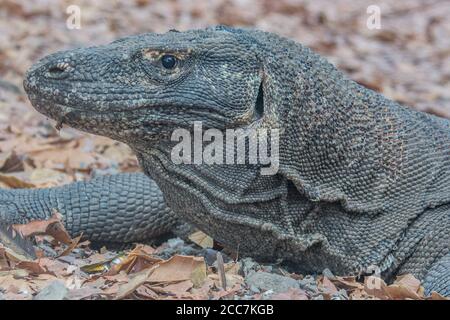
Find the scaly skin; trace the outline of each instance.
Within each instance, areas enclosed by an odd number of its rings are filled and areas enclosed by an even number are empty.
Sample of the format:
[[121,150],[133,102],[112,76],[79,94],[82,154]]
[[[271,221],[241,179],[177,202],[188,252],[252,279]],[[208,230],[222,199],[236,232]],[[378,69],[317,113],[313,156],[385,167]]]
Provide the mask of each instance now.
[[63,215],[63,220],[67,230],[73,237],[82,233],[86,238],[98,244],[119,245],[135,242],[145,242],[174,230],[179,223],[176,217],[165,204],[161,191],[154,182],[142,173],[129,173],[100,177],[87,182],[78,182],[55,188],[37,189],[0,190],[0,220],[9,224],[26,223],[32,220],[44,220],[50,218],[54,208]]
[[[159,186],[169,207],[184,220],[193,224],[227,246],[263,260],[282,259],[304,272],[318,272],[327,267],[337,274],[354,274],[377,266],[386,280],[403,273],[412,273],[422,280],[427,291],[435,290],[449,296],[450,158],[450,121],[406,108],[348,79],[326,60],[299,44],[269,33],[221,27],[203,30],[140,35],[119,40],[108,45],[58,53],[44,58],[29,70],[24,85],[32,103],[37,110],[61,123],[92,133],[106,136],[128,143],[136,153],[144,170]],[[261,165],[206,165],[174,164],[169,156],[175,143],[169,139],[174,129],[183,128],[192,131],[193,121],[202,121],[203,129],[258,128],[280,129],[280,157],[278,173],[269,177],[260,174]],[[164,66],[161,58],[166,54],[176,55],[178,61],[172,69]]]

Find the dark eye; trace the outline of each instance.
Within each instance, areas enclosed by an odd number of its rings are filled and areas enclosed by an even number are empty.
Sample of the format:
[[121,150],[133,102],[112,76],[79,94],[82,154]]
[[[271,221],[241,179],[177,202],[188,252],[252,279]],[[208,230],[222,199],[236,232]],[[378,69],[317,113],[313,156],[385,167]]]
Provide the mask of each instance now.
[[177,62],[177,58],[175,56],[171,55],[163,55],[161,59],[161,62],[164,68],[168,69],[172,69],[176,66]]

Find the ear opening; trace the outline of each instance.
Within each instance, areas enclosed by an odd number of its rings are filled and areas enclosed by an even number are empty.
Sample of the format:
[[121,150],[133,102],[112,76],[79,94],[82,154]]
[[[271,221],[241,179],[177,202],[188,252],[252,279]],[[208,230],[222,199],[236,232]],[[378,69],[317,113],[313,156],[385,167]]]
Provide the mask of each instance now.
[[255,104],[255,116],[257,119],[261,119],[263,117],[264,113],[264,96],[263,81],[261,81],[259,86],[257,98]]

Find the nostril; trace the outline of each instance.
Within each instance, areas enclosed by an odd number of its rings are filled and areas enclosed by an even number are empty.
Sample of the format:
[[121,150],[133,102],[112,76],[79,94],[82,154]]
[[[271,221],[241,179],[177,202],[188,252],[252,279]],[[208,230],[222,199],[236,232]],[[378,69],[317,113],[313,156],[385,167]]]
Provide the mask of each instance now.
[[52,66],[48,67],[47,71],[45,74],[48,78],[57,79],[65,78],[72,69],[72,67],[66,62],[59,62],[59,63],[51,65]]

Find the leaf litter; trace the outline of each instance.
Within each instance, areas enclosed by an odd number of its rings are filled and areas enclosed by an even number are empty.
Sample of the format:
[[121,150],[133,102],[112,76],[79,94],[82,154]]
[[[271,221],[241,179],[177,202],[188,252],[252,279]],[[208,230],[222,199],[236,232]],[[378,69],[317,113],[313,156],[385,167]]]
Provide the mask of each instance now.
[[[304,289],[301,285],[288,288],[283,292],[274,293],[269,290],[262,292],[253,292],[242,270],[245,261],[231,261],[224,263],[222,258],[218,259],[222,266],[208,266],[202,256],[174,255],[168,259],[163,259],[158,256],[159,250],[165,246],[155,247],[138,243],[131,249],[120,252],[110,251],[103,247],[100,251],[90,249],[88,243],[80,242],[81,236],[71,239],[61,222],[59,213],[55,212],[53,216],[47,220],[30,222],[26,224],[13,226],[17,231],[17,237],[23,236],[35,243],[35,248],[39,249],[39,244],[46,243],[55,249],[56,256],[42,256],[31,261],[20,255],[8,254],[7,248],[0,244],[0,291],[4,299],[178,299],[261,299],[304,300],[321,298],[326,300],[342,298],[349,299],[412,299],[416,300],[433,299],[440,300],[445,298],[436,293],[426,298],[419,281],[409,274],[398,277],[393,284],[387,285],[383,280],[369,276],[362,282],[357,281],[356,277],[343,277],[319,275],[314,279],[315,285],[314,291]],[[281,277],[299,280],[303,279],[302,275],[291,274],[285,270],[280,270]],[[251,272],[264,272],[274,267],[257,265],[260,270],[251,270]],[[58,232],[54,233],[53,225],[58,225]],[[223,255],[218,251],[218,257]]]

